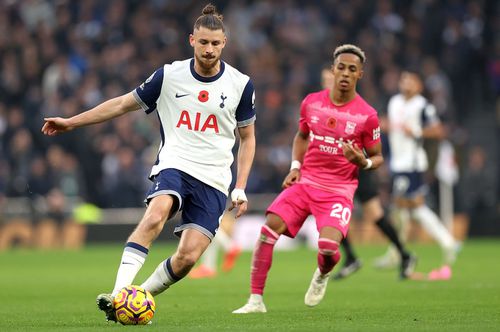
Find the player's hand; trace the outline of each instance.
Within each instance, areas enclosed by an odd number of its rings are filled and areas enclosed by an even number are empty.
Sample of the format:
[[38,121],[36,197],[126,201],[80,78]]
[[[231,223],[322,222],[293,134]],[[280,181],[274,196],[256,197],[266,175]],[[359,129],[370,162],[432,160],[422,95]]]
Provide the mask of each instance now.
[[405,135],[411,137],[411,138],[415,137],[413,129],[409,126],[405,124],[403,124],[402,127],[402,129]]
[[365,158],[363,151],[357,146],[358,145],[348,143],[343,143],[342,146],[343,153],[347,160],[356,165],[359,167],[363,167],[363,162]]
[[239,217],[245,213],[248,207],[248,200],[244,191],[244,190],[239,188],[235,188],[231,193],[231,197],[232,205],[227,209],[230,211],[237,207],[238,209],[235,218]]
[[41,130],[43,134],[50,136],[54,136],[58,134],[66,132],[71,130],[75,128],[71,126],[70,127],[69,121],[68,119],[57,117],[53,117],[55,118],[44,118],[45,123],[44,124]]
[[300,176],[301,174],[299,169],[291,169],[289,173],[285,178],[282,184],[282,188],[287,188],[294,184],[300,180]]

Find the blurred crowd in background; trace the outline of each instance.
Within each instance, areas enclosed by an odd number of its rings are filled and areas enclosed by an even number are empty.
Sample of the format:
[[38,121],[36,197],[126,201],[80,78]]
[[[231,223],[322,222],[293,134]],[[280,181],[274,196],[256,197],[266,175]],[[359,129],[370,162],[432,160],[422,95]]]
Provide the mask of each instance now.
[[[222,59],[252,77],[256,89],[257,131],[258,149],[247,190],[250,194],[279,192],[282,180],[290,165],[292,139],[296,131],[300,102],[307,93],[320,90],[320,69],[332,62],[332,52],[339,44],[352,43],[359,45],[367,55],[364,78],[360,82],[358,92],[383,115],[390,97],[397,92],[399,73],[405,69],[418,70],[423,76],[427,96],[436,107],[448,130],[448,138],[456,148],[460,177],[457,187],[457,209],[473,214],[488,209],[498,216],[499,169],[497,164],[499,148],[498,144],[500,75],[499,3],[495,1],[435,0],[406,1],[326,0],[303,1],[295,0],[253,1],[212,1],[224,15],[229,40]],[[160,140],[158,117],[139,111],[103,124],[79,129],[57,137],[43,137],[40,131],[44,117],[55,116],[69,117],[135,88],[166,62],[193,57],[188,38],[205,2],[185,0],[88,0],[82,1],[44,0],[0,1],[0,192],[3,197],[28,197],[34,202],[43,199],[45,204],[61,210],[65,199],[74,199],[93,203],[102,208],[143,206],[143,198],[150,185],[147,176],[155,159]],[[388,181],[387,170],[379,172],[382,186]]]

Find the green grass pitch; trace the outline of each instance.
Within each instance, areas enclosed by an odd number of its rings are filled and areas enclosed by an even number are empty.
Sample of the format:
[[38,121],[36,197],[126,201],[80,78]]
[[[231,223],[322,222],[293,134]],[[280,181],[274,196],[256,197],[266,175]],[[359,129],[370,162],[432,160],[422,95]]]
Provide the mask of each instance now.
[[[466,242],[455,266],[452,280],[444,282],[412,281],[398,281],[396,271],[377,271],[371,267],[373,258],[383,253],[385,246],[358,246],[357,250],[364,263],[363,268],[349,279],[330,282],[323,302],[315,308],[307,308],[302,302],[316,263],[316,252],[305,248],[294,251],[275,252],[273,264],[266,287],[265,302],[268,310],[267,314],[234,315],[230,312],[244,304],[248,296],[249,286],[250,253],[244,253],[233,271],[213,279],[199,280],[184,279],[166,292],[156,297],[157,310],[152,326],[126,327],[104,321],[104,315],[96,309],[95,298],[98,293],[111,290],[122,249],[120,245],[90,246],[80,251],[41,251],[13,250],[0,253],[0,306],[1,310],[0,331],[100,331],[122,329],[143,329],[161,331],[479,331],[500,331],[500,240],[489,239]],[[440,254],[438,246],[410,244],[410,248],[419,256],[418,271],[428,271],[439,264]],[[163,258],[171,254],[175,247],[164,243],[157,243],[153,247],[146,263],[137,278],[139,284]]]

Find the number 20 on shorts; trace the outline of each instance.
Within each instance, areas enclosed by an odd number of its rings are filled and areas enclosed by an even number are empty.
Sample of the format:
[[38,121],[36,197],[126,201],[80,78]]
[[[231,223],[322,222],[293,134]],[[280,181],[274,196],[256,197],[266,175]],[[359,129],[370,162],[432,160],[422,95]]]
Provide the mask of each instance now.
[[332,205],[332,210],[329,216],[339,219],[342,226],[344,226],[348,224],[351,217],[351,211],[348,207],[344,207],[341,203],[336,203]]

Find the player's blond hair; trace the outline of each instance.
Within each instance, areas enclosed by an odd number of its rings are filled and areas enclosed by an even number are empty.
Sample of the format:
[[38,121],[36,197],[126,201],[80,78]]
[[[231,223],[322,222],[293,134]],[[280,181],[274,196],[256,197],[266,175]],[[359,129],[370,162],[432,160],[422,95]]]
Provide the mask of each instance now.
[[221,30],[225,33],[225,27],[223,23],[223,15],[219,14],[215,6],[211,4],[207,4],[202,11],[202,15],[198,17],[194,25],[194,30],[201,28],[199,27],[204,27],[210,30]]
[[335,61],[339,55],[347,53],[353,54],[359,57],[360,61],[364,64],[366,60],[365,52],[361,50],[358,46],[350,44],[344,44],[340,46],[339,46],[334,50],[333,55],[333,59],[335,63]]

